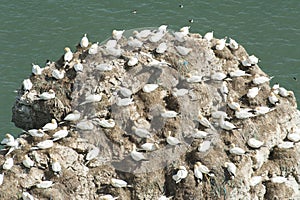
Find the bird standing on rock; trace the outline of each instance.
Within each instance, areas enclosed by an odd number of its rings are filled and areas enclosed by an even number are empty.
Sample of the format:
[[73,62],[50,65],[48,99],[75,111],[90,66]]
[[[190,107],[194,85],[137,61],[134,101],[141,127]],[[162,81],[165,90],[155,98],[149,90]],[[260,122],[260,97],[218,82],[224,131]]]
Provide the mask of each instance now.
[[70,62],[73,58],[73,54],[70,48],[69,47],[65,47],[64,51],[65,49],[64,60],[66,62]]
[[87,48],[89,44],[89,41],[87,37],[87,34],[85,33],[80,42],[80,46],[83,48]]

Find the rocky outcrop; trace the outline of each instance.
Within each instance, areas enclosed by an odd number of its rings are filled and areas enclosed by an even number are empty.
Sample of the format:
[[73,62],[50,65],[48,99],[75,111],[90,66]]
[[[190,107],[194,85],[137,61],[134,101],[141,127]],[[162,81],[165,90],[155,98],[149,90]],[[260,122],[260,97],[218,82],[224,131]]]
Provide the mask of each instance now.
[[[268,80],[257,83],[253,80],[258,77],[269,78],[241,45],[225,45],[222,40],[190,33],[186,28],[174,33],[161,27],[156,30],[134,31],[134,37],[128,37],[133,31],[126,31],[121,38],[115,31],[111,40],[85,47],[78,45],[71,61],[66,62],[63,57],[56,62],[49,63],[40,74],[30,76],[32,87],[22,86],[13,109],[13,122],[19,127],[25,130],[41,128],[53,118],[59,122],[58,128],[46,131],[43,137],[35,137],[24,131],[17,140],[18,146],[6,145],[13,152],[1,151],[0,165],[3,165],[7,158],[13,157],[14,165],[9,169],[2,169],[0,174],[4,174],[4,180],[0,188],[0,199],[18,199],[27,192],[37,199],[100,199],[109,194],[120,199],[162,199],[162,195],[176,199],[299,199],[299,144],[291,137],[291,133],[300,131],[300,113],[297,109],[294,95],[289,91],[286,96],[280,91],[284,89],[271,88]],[[202,181],[195,177],[197,167],[196,162],[200,162],[209,169],[209,173],[202,171]],[[64,121],[65,115],[79,110],[80,118],[75,121]],[[53,146],[45,149],[35,148],[40,141],[55,140]],[[55,133],[60,130],[67,125],[69,133],[67,137],[56,139]],[[48,100],[42,100],[42,93],[51,89],[55,92],[55,98]],[[232,144],[246,151],[238,155],[231,153]],[[248,90],[258,86],[258,95],[249,99]],[[248,142],[252,137],[264,143],[258,148]],[[35,163],[28,168],[24,164],[25,155],[29,156]],[[154,143],[153,150],[140,150],[146,142]],[[39,183],[46,180],[54,183],[49,187],[41,189]],[[55,78],[54,70],[65,71],[64,77],[60,79]],[[241,109],[232,109],[228,105],[231,101],[238,102]],[[114,184],[114,178],[126,181],[127,185]],[[55,161],[59,162],[61,170],[55,171],[52,166]],[[227,167],[226,162],[236,166],[236,173]],[[83,63],[83,71],[76,70],[75,64]],[[269,97],[272,93],[279,101],[274,103]],[[134,150],[133,143],[138,147],[139,154]],[[186,171],[187,175],[177,173],[181,170]],[[227,113],[227,118],[219,117]]]

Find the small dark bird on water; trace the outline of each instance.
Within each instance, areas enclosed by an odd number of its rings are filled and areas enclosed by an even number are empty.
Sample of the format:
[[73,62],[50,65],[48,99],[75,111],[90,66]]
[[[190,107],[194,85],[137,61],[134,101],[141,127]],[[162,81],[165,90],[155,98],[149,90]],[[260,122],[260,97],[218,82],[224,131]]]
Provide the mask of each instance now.
[[183,8],[183,4],[179,4],[179,8]]
[[195,21],[192,19],[190,19],[189,22],[192,23]]
[[136,8],[135,10],[132,10],[131,12],[132,14],[136,14],[137,12]]

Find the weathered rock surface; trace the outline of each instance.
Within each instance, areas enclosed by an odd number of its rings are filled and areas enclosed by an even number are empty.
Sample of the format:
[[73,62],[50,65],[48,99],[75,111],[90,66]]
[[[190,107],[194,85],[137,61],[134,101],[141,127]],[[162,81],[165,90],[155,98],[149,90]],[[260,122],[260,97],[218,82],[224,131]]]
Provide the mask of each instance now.
[[[255,75],[267,76],[257,65],[243,66],[242,62],[250,58],[241,44],[236,51],[227,46],[222,50],[215,50],[220,41],[214,38],[209,42],[198,34],[189,34],[181,38],[170,32],[155,30],[149,36],[137,41],[123,36],[119,41],[109,40],[100,45],[95,45],[84,48],[78,46],[71,62],[65,63],[63,58],[46,66],[41,75],[32,75],[30,79],[34,86],[28,91],[20,89],[18,98],[13,108],[13,122],[19,127],[25,130],[41,128],[53,118],[61,122],[56,130],[49,131],[41,138],[33,137],[25,133],[21,134],[20,146],[6,156],[7,151],[2,151],[0,157],[0,166],[9,157],[14,157],[14,166],[9,170],[0,169],[5,181],[0,187],[0,199],[19,199],[26,190],[36,199],[98,199],[105,194],[109,194],[120,199],[158,199],[163,194],[174,199],[295,199],[300,198],[299,189],[299,145],[296,141],[290,149],[279,148],[281,143],[288,141],[287,136],[292,131],[300,128],[300,113],[296,107],[294,95],[284,97],[276,95],[280,102],[273,106],[268,99],[272,90],[267,82],[259,85],[260,91],[254,99],[247,98],[247,91],[256,85],[252,82]],[[52,138],[53,134],[67,125],[69,132],[68,137],[55,141],[52,148],[41,150],[32,149],[38,142]],[[160,147],[150,152],[142,151],[147,161],[134,161],[130,155],[134,144],[139,148],[146,142],[154,142]],[[227,106],[229,97],[240,104],[241,108],[249,108],[253,116],[246,119],[237,119],[234,111]],[[231,130],[225,130],[219,126],[222,120],[213,118],[211,113],[218,110],[226,112],[230,116],[228,120],[238,128]],[[203,174],[203,180],[199,182],[194,175],[194,164],[198,161],[208,167],[210,174]],[[180,166],[184,166],[189,173],[177,184],[172,178]],[[63,122],[64,116],[77,109],[81,114],[81,118],[74,122]],[[36,96],[51,89],[55,91],[56,98],[48,100],[39,100]],[[231,143],[247,151],[244,155],[234,155],[229,152]],[[129,185],[125,187],[112,187],[111,178],[124,179]],[[263,146],[256,149],[249,146],[247,142],[251,137],[264,142]],[[235,178],[231,175],[223,164],[231,161],[237,168]],[[66,70],[65,77],[59,80],[52,77],[53,69]],[[134,133],[139,127],[148,130],[152,138],[139,136]],[[54,185],[45,189],[35,187],[43,180],[52,180]],[[250,76],[230,77],[229,73],[239,69],[244,70]],[[264,106],[272,110],[266,114],[259,115],[253,110],[259,106]],[[36,163],[29,169],[22,164],[26,154]],[[211,145],[207,151],[199,153],[198,148],[204,141],[209,141]],[[145,84],[158,84],[158,88],[148,93],[143,89]],[[170,134],[181,142],[177,145],[170,145],[166,140]],[[63,169],[58,173],[53,172],[52,167],[54,160],[58,161]],[[197,130],[206,131],[210,134],[201,138],[196,138],[192,136]],[[101,94],[101,101],[88,102],[88,95]],[[77,60],[83,62],[83,71],[76,72],[73,67]],[[165,118],[160,114],[167,111],[174,111],[178,113],[175,117]],[[168,47],[162,54],[156,53],[156,48],[164,42]],[[201,125],[199,113],[210,121],[211,126]],[[254,185],[251,181],[253,176],[262,176],[262,180]],[[220,72],[228,76],[217,81],[213,76]],[[91,151],[97,148],[99,152],[90,161]],[[229,92],[223,93],[222,85],[226,82]],[[276,183],[275,176],[284,178],[283,183]],[[200,81],[192,82],[194,76],[201,76]],[[187,89],[182,95],[176,92],[180,89]],[[150,42],[158,39],[162,37],[158,42]]]

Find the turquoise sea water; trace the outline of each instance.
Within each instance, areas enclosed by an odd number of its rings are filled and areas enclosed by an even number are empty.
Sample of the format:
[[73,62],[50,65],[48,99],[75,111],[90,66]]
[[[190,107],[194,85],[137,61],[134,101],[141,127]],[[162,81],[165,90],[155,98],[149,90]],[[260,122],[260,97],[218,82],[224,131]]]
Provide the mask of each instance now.
[[[245,47],[249,54],[254,54],[261,59],[260,67],[271,76],[275,77],[271,83],[278,82],[288,89],[293,90],[300,105],[300,26],[299,22],[300,14],[300,0],[278,1],[269,0],[261,1],[244,1],[240,0],[208,1],[193,0],[185,1],[165,0],[167,1],[149,0],[98,1],[94,0],[86,1],[72,0],[68,1],[50,0],[39,1],[29,0],[2,0],[0,5],[1,13],[0,34],[1,38],[0,69],[0,101],[0,139],[7,132],[15,134],[21,132],[11,122],[11,108],[17,94],[13,91],[19,88],[23,80],[31,74],[31,62],[44,66],[46,59],[56,60],[64,53],[64,46],[70,46],[73,50],[85,32],[92,42],[101,41],[110,36],[113,29],[130,29],[144,27],[156,27],[162,24],[168,24],[170,28],[175,30],[187,25],[191,26],[190,31],[203,34],[214,29],[215,37],[220,38],[227,36],[232,37]],[[138,10],[135,15],[130,12],[134,9]],[[189,19],[193,19],[194,23],[189,23]],[[183,8],[179,8],[179,4],[183,4]]]

